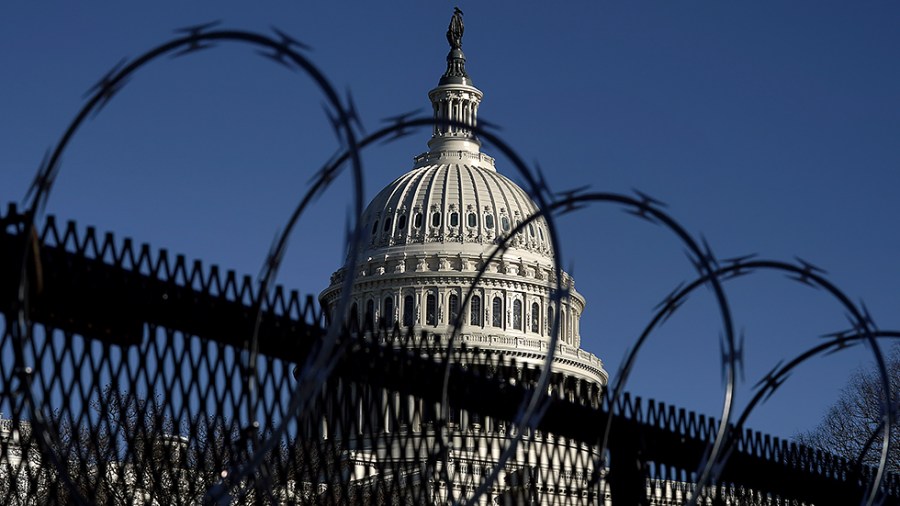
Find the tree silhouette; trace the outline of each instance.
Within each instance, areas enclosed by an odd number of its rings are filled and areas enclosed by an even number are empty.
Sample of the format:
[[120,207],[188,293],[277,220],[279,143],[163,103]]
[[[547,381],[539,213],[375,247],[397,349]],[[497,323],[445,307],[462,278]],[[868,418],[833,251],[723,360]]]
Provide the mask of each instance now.
[[[882,424],[882,408],[884,401],[884,389],[880,374],[874,366],[856,371],[842,391],[837,401],[831,406],[817,428],[796,435],[794,439],[803,444],[826,451],[845,458],[851,462],[861,461],[864,465],[875,466],[879,465],[883,437]],[[890,402],[891,410],[896,411],[900,403],[900,345],[895,344],[885,358],[892,396]],[[892,472],[900,472],[900,431],[895,420],[892,425],[891,436],[891,449],[887,461],[887,471]]]

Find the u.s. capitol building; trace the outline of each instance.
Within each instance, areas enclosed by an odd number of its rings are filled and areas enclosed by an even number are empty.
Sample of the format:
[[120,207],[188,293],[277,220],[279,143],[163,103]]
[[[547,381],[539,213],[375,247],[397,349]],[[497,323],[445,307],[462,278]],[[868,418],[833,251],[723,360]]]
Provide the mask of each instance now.
[[[370,329],[410,328],[426,342],[418,345],[445,346],[456,328],[456,342],[475,350],[469,361],[492,357],[527,368],[545,368],[554,324],[558,325],[558,339],[551,367],[557,379],[579,380],[598,398],[609,377],[598,357],[582,349],[580,321],[586,301],[574,288],[574,280],[564,272],[558,281],[549,231],[543,217],[526,224],[516,235],[508,237],[519,224],[539,212],[537,205],[522,188],[498,171],[493,158],[483,153],[474,129],[483,95],[467,73],[461,45],[461,19],[458,12],[451,23],[446,71],[428,95],[434,110],[434,125],[428,151],[415,157],[413,168],[386,186],[369,204],[361,218],[363,236],[357,259],[347,259],[355,270],[348,316],[351,327]],[[364,435],[343,442],[354,465],[354,479],[363,479],[385,469],[385,460],[398,464],[430,460],[416,448],[436,448],[433,438],[443,438],[448,446],[441,458],[414,472],[421,473],[434,503],[451,502],[472,493],[492,471],[515,429],[507,423],[453,409],[446,409],[410,397],[393,394],[355,409],[355,416],[368,420],[368,430],[398,432],[427,442],[421,445],[405,444],[402,450]],[[528,481],[529,500],[547,504],[580,504],[587,497],[585,489],[594,472],[595,453],[587,446],[536,433],[528,434],[479,502],[487,504],[510,500],[509,489]],[[347,266],[337,271],[320,297],[325,308],[337,309]],[[325,436],[347,432],[327,417],[321,424]],[[508,240],[499,255],[488,260],[503,238]],[[569,297],[554,297],[559,282]]]

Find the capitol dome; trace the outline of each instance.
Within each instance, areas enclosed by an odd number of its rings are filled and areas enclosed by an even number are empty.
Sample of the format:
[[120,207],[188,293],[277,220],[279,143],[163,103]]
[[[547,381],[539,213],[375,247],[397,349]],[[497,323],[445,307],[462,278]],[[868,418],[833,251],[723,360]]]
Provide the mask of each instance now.
[[[546,221],[539,216],[510,237],[513,230],[540,210],[523,188],[496,170],[494,159],[483,153],[475,132],[478,108],[483,97],[466,72],[464,54],[456,47],[447,57],[447,70],[430,94],[435,120],[428,151],[414,158],[413,168],[383,188],[369,204],[360,219],[361,235],[357,259],[346,259],[355,271],[348,318],[361,328],[412,328],[415,335],[426,335],[438,345],[458,326],[459,342],[491,352],[499,352],[522,363],[544,365],[555,321],[559,321],[559,338],[553,364],[556,371],[605,386],[608,376],[599,358],[581,349],[580,319],[586,300],[575,290],[573,278],[564,272],[559,283],[570,295],[558,301],[554,254]],[[341,296],[346,265],[333,274],[330,286],[319,296],[324,306],[334,311]],[[507,237],[506,245],[493,259],[489,258]],[[480,271],[485,272],[476,285],[475,281]]]
[[[491,245],[497,244],[525,219],[537,213],[539,209],[523,189],[494,169],[494,160],[484,154],[461,151],[427,153],[416,158],[415,168],[388,185],[371,202],[362,217],[362,225],[368,234],[362,254],[367,256],[429,253],[437,250],[462,254],[481,254]],[[524,230],[508,240],[505,258],[534,265],[552,266],[553,254],[545,221],[540,218],[526,225]]]

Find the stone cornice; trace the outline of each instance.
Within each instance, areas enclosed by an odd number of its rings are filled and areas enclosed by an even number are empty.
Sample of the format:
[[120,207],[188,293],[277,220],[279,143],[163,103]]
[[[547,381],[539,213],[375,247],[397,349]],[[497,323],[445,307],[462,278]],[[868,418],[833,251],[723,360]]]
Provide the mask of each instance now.
[[[484,356],[500,354],[507,358],[514,358],[523,363],[540,366],[544,364],[550,349],[550,343],[546,338],[510,336],[506,335],[465,333],[456,337],[456,349],[465,346],[466,352]],[[553,361],[553,371],[573,375],[603,386],[607,385],[608,375],[604,368],[602,360],[590,352],[562,343],[557,343]],[[399,346],[426,347],[436,349],[444,349],[450,336],[431,333],[426,334],[424,342],[420,333],[414,331],[412,343],[397,342]],[[456,359],[463,362],[467,359]]]
[[495,168],[495,159],[481,152],[475,152],[458,150],[456,151],[445,151],[429,152],[423,153],[414,157],[415,168],[433,164],[448,163],[472,163],[472,165],[493,169]]
[[[484,259],[479,256],[434,254],[394,257],[387,255],[380,259],[370,259],[359,267],[358,276],[354,284],[354,292],[379,289],[434,285],[469,287],[475,278]],[[491,263],[479,282],[479,286],[503,288],[546,296],[556,286],[552,264],[502,259]],[[331,301],[339,293],[345,270],[341,268],[332,275],[330,287],[321,293],[321,299]],[[572,296],[570,302],[583,311],[585,300],[574,288],[574,280],[563,271],[563,285],[569,285]]]

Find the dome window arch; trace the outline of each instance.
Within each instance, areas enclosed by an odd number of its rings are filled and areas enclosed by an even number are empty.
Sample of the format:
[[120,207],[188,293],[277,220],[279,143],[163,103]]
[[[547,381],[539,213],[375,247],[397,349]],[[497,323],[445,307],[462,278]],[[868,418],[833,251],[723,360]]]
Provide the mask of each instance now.
[[564,342],[568,342],[568,327],[566,319],[566,312],[564,309],[560,309],[559,315],[560,321],[560,341]]
[[373,236],[375,236],[378,230],[379,222],[379,221],[380,220],[376,219],[373,224],[371,234]]
[[476,213],[472,212],[469,212],[467,216],[467,223],[468,227],[475,227],[477,224],[477,217]]
[[517,330],[522,330],[522,301],[518,299],[513,301],[513,328]]
[[415,308],[414,299],[413,295],[406,295],[403,300],[403,323],[405,327],[410,327],[414,325],[416,319],[415,316]]
[[436,325],[437,321],[437,312],[436,295],[433,293],[429,293],[426,297],[426,325]]
[[482,303],[480,295],[473,295],[471,299],[470,306],[470,324],[474,326],[482,326]]
[[531,306],[531,332],[535,333],[539,333],[540,310],[540,306],[537,302],[533,302]]
[[388,232],[389,231],[391,227],[392,221],[391,217],[389,215],[384,221],[383,232]]
[[423,216],[421,212],[416,212],[414,216],[413,223],[414,228],[419,229],[422,227]]
[[397,224],[397,228],[401,230],[405,229],[407,224],[407,217],[405,213],[403,213],[398,217]]
[[498,328],[502,328],[503,318],[503,302],[500,296],[494,296],[492,303],[492,325]]
[[545,239],[543,229],[544,228],[539,226],[538,229],[539,236],[541,241],[544,241]]
[[501,226],[503,231],[505,232],[509,232],[510,228],[510,222],[508,217],[504,215],[502,216],[501,217]]
[[452,325],[457,323],[457,319],[459,314],[459,297],[456,293],[451,293],[448,298],[448,323]]
[[375,319],[374,301],[373,299],[369,299],[366,304],[365,319],[365,329],[370,330],[374,328],[374,317]]
[[494,227],[494,218],[492,214],[485,214],[485,228],[489,230],[493,229]]
[[435,211],[437,212],[432,213],[431,220],[431,226],[435,228],[437,228],[441,226],[441,215],[440,211]]
[[381,320],[386,328],[391,328],[393,325],[394,307],[393,301],[393,297],[389,295],[390,296],[385,297],[383,303],[383,311]]
[[535,231],[533,223],[529,223],[528,226],[529,231],[530,235],[532,238],[535,237]]
[[553,337],[553,329],[555,313],[554,312],[554,308],[552,305],[548,307],[547,331],[548,336]]
[[459,213],[455,211],[454,211],[450,213],[449,221],[449,225],[452,227],[457,227],[459,224]]
[[351,307],[350,311],[349,322],[349,326],[351,329],[358,328],[359,322],[358,307],[356,302],[354,302]]

